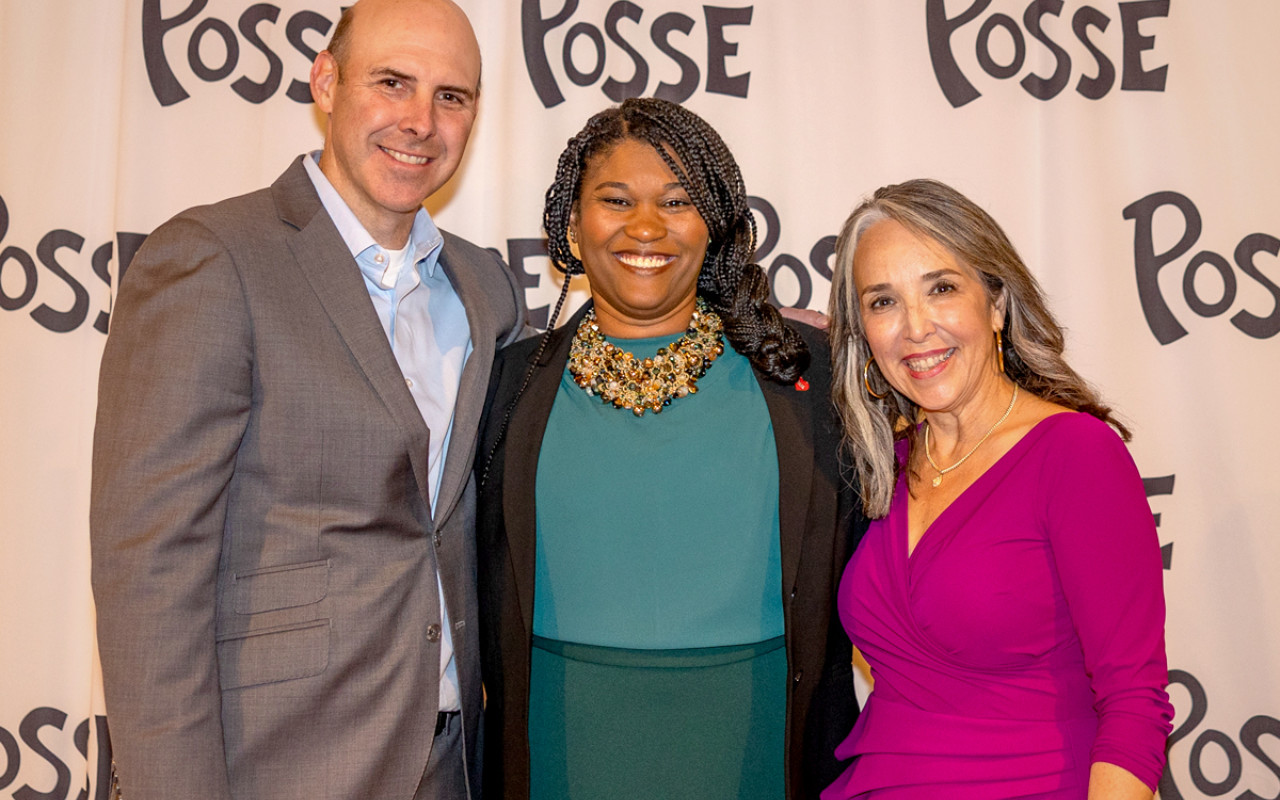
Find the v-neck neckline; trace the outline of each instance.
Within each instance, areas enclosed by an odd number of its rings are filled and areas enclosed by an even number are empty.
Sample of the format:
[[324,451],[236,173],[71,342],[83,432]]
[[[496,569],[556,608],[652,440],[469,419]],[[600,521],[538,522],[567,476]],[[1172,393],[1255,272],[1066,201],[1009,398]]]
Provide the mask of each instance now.
[[1037,422],[1016,442],[944,507],[925,528],[914,548],[910,548],[910,492],[908,488],[909,479],[905,471],[901,478],[903,503],[901,517],[901,552],[905,552],[907,564],[911,564],[917,552],[933,530],[943,518],[948,516],[952,509],[958,505],[981,483],[985,482],[989,475],[995,473],[1000,466],[1016,452],[1033,439],[1033,435],[1049,420],[1070,414],[1084,412],[1062,411],[1046,416]]

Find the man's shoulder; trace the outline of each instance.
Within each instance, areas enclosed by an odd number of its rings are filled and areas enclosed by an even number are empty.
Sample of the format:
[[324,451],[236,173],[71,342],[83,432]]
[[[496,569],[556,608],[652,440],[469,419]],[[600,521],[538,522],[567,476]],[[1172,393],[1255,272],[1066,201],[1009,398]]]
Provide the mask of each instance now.
[[188,208],[177,214],[158,228],[157,233],[169,225],[194,224],[216,233],[244,234],[277,224],[288,209],[282,207],[282,203],[295,205],[294,215],[308,216],[322,206],[299,160],[295,160],[272,184],[221,200]]
[[196,226],[212,233],[243,234],[276,222],[279,218],[274,198],[280,182],[276,180],[273,184],[221,200],[191,207],[176,214],[156,229],[156,233],[163,233],[167,228]]
[[257,222],[274,217],[265,213],[271,208],[271,195],[268,186],[250,192],[210,203],[191,207],[175,215],[169,222],[190,221],[215,229],[232,225],[239,226],[252,225]]
[[442,229],[440,231],[443,238],[443,250],[446,259],[455,262],[470,262],[480,265],[502,267],[504,263],[500,254],[493,249],[480,246],[463,237]]
[[488,322],[500,332],[499,347],[522,335],[527,315],[522,281],[507,267],[498,251],[479,246],[457,235],[441,230],[444,241],[439,260],[447,271],[454,288],[472,311],[486,316]]

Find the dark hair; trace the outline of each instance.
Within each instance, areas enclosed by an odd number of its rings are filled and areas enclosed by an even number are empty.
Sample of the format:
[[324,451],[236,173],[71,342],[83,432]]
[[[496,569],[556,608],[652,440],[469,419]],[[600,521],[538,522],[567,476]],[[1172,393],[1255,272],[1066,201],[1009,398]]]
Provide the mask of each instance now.
[[[788,325],[768,299],[770,293],[766,273],[751,261],[755,251],[756,229],[739,167],[723,140],[707,122],[679,104],[655,98],[632,98],[592,116],[582,130],[569,140],[559,159],[555,178],[546,193],[543,219],[552,263],[567,276],[584,274],[583,264],[569,251],[568,228],[582,189],[582,177],[590,160],[604,154],[627,139],[648,143],[660,155],[689,195],[707,227],[710,239],[697,282],[699,293],[722,319],[726,338],[737,352],[747,357],[760,373],[779,383],[790,384],[800,378],[809,363],[809,351],[800,334]],[[544,334],[519,389],[505,410],[500,429],[483,467],[479,483],[483,488],[515,407],[538,367],[568,292],[569,280],[565,280]]]
[[649,144],[660,155],[685,189],[709,230],[709,244],[698,278],[698,291],[723,321],[725,335],[736,351],[747,357],[759,372],[775,381],[788,384],[799,378],[809,363],[808,349],[800,335],[786,323],[769,301],[769,283],[763,270],[751,261],[755,251],[756,230],[740,169],[721,137],[702,118],[676,103],[655,98],[633,98],[593,116],[561,153],[554,181],[547,191],[543,218],[552,262],[567,275],[583,274],[583,264],[570,253],[567,236],[570,219],[579,199],[583,174],[590,160],[610,151],[627,138]]
[[1001,338],[1005,375],[1016,384],[1042,398],[1108,422],[1127,441],[1131,435],[1091,386],[1067,364],[1064,358],[1065,333],[1047,307],[1041,288],[998,223],[984,210],[955,189],[936,180],[918,179],[880,188],[850,215],[839,234],[830,303],[834,398],[843,422],[846,444],[855,460],[866,514],[874,519],[886,515],[900,466],[893,453],[894,438],[907,438],[909,448],[916,447],[919,409],[908,397],[894,390],[877,370],[868,370],[867,380],[883,400],[867,393],[863,373],[871,354],[864,334],[852,269],[854,256],[862,234],[877,222],[890,219],[946,249],[951,255],[977,273],[992,304],[1003,295],[1006,306]]

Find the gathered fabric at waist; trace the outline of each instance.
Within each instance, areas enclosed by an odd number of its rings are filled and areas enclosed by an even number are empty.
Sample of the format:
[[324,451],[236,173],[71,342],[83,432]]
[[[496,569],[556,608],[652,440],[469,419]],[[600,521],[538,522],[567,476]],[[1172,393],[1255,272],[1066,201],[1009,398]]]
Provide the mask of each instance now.
[[650,669],[689,669],[721,666],[754,659],[785,646],[785,636],[779,636],[758,642],[739,645],[680,649],[631,649],[581,644],[546,638],[534,635],[531,646],[565,659],[597,665]]
[[939,787],[945,786],[948,798],[1005,798],[1037,794],[1083,798],[1089,771],[1090,753],[1097,729],[1096,717],[1047,720],[1023,720],[961,716],[929,711],[898,702],[875,697],[874,691],[849,736],[835,750],[839,759],[855,758],[854,762],[823,795],[823,800],[855,797],[878,790],[920,785],[920,797],[938,796]]

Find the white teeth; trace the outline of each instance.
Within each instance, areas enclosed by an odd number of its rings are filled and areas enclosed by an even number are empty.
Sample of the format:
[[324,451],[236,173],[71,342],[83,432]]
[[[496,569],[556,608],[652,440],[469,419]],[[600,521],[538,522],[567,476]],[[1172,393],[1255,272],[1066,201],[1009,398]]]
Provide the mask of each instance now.
[[954,354],[956,348],[951,348],[944,352],[930,357],[918,359],[908,359],[907,363],[910,369],[915,372],[925,372],[947,360]]
[[419,156],[413,156],[408,154],[402,153],[383,147],[383,151],[399,162],[414,165],[425,165],[431,160],[427,157]]
[[625,264],[632,267],[638,268],[649,269],[661,267],[673,260],[671,257],[658,255],[642,256],[630,254],[618,254],[617,258]]

